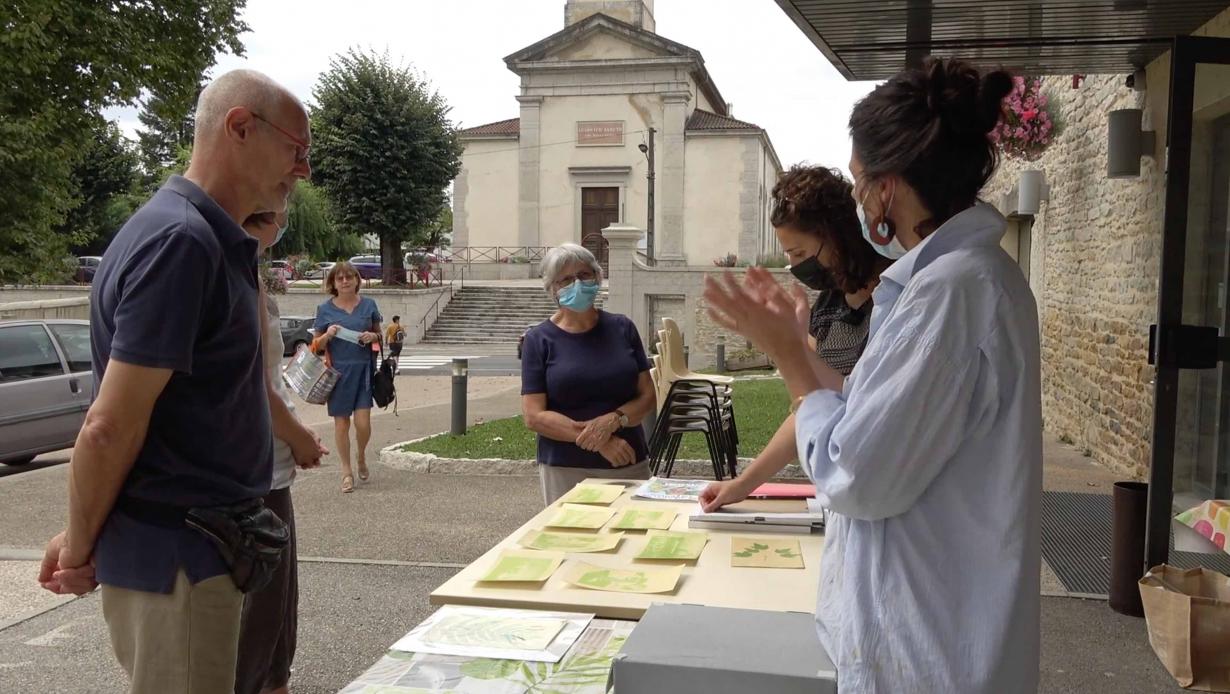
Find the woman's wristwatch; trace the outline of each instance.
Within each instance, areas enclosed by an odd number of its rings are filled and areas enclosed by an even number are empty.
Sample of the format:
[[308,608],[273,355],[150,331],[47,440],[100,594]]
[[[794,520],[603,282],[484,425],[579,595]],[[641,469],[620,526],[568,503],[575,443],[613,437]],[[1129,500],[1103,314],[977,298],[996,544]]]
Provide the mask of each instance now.
[[629,426],[629,419],[627,415],[621,409],[617,409],[613,412],[618,415],[620,428],[625,428]]

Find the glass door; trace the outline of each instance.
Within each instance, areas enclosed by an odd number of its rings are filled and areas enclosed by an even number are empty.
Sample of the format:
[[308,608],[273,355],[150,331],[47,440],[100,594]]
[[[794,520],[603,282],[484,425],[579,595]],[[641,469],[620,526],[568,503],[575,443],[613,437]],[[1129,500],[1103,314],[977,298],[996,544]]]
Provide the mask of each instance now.
[[1230,363],[1230,309],[1226,293],[1230,283],[1230,38],[1178,37],[1172,52],[1170,95],[1167,130],[1166,177],[1157,325],[1150,332],[1150,360],[1156,368],[1153,441],[1150,476],[1146,567],[1167,561],[1171,516],[1208,498],[1230,498]]

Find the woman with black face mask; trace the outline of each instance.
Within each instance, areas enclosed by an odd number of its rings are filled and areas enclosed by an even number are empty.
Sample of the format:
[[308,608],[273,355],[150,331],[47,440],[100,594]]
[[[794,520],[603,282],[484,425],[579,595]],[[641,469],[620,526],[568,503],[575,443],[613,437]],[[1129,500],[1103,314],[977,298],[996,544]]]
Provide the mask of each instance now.
[[891,262],[876,253],[862,238],[851,191],[853,186],[837,170],[814,166],[796,165],[780,177],[772,192],[774,204],[770,219],[794,276],[803,284],[820,293],[812,308],[809,330],[811,346],[827,364],[844,376],[852,371],[866,345],[872,304],[871,295],[880,274]]
[[[892,263],[879,254],[863,239],[852,194],[853,186],[836,170],[821,167],[796,165],[782,175],[772,191],[774,205],[770,218],[793,275],[804,285],[820,293],[811,310],[809,345],[826,364],[841,375],[849,375],[860,358],[867,343],[872,305],[871,295],[881,272]],[[723,504],[741,500],[797,458],[795,418],[792,413],[749,467],[735,479],[715,484],[715,488],[723,490]]]

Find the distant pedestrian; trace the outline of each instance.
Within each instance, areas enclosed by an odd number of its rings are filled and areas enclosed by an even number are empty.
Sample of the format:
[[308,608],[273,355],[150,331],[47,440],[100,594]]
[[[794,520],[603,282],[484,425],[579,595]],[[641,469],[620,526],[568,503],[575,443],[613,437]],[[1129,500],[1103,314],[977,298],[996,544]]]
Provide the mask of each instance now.
[[382,317],[374,300],[359,296],[360,275],[354,265],[342,260],[329,269],[323,288],[333,296],[318,306],[314,326],[317,337],[313,349],[325,351],[332,366],[340,372],[341,377],[331,393],[327,405],[328,414],[334,418],[336,448],[341,461],[342,482],[341,491],[348,494],[354,490],[354,473],[351,466],[350,426],[353,417],[356,434],[355,460],[359,479],[365,481],[370,477],[366,461],[366,448],[371,437],[372,377],[374,368],[373,345],[382,339]]
[[400,316],[396,315],[392,317],[392,322],[386,329],[385,341],[389,348],[390,357],[393,358],[398,365],[395,369],[395,373],[400,373],[399,357],[402,351],[405,337],[405,332],[403,327],[400,323]]
[[241,69],[223,75],[204,88],[197,102],[192,162],[183,176],[172,176],[118,232],[103,257],[92,288],[90,325],[95,383],[94,399],[76,442],[69,469],[68,527],[49,542],[38,580],[54,593],[85,593],[102,583],[101,604],[113,648],[135,694],[215,694],[234,691],[243,592],[268,579],[269,558],[277,558],[287,529],[260,501],[271,489],[273,445],[262,357],[257,261],[258,244],[239,224],[257,212],[282,212],[298,180],[309,176],[310,125],[303,105],[285,89],[260,73]]
[[[281,375],[284,346],[280,328],[279,308],[273,297],[262,291],[261,301],[264,318],[263,358],[274,439],[274,459],[270,492],[264,497],[265,505],[285,522],[289,531],[289,543],[281,562],[267,585],[248,594],[245,599],[241,624],[235,688],[235,694],[286,694],[297,641],[298,586],[297,561],[297,538],[294,509],[290,488],[297,472],[296,445],[307,448],[306,458],[316,458],[300,467],[318,467],[320,456],[328,453],[317,436],[296,418],[294,401]],[[277,243],[285,229],[286,217],[282,215],[253,215],[244,225],[245,231],[258,240],[262,251]]]
[[522,359],[522,406],[525,425],[538,434],[538,460],[545,504],[550,504],[586,477],[648,479],[648,449],[641,422],[656,406],[656,393],[649,374],[650,365],[635,324],[625,316],[598,310],[594,305],[602,280],[602,269],[591,252],[571,242],[549,250],[542,261],[543,286],[559,307],[554,316],[531,329],[524,337]]

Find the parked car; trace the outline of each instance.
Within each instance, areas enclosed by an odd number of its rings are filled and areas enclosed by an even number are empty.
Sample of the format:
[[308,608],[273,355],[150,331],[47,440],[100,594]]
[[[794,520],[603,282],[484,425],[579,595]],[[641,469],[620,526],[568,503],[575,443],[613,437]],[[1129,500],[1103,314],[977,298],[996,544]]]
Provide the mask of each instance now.
[[380,255],[361,255],[350,258],[350,263],[355,266],[361,278],[369,280],[374,279],[380,279],[382,276],[382,263]]
[[99,266],[101,260],[101,256],[82,256],[77,258],[78,264],[74,276],[74,281],[81,283],[91,283]]
[[314,317],[303,317],[289,316],[280,318],[280,328],[284,346],[284,356],[292,356],[301,345],[310,344],[314,336],[312,330],[314,323]]
[[14,466],[29,463],[36,455],[73,446],[92,398],[93,388],[89,326],[85,320],[48,319],[0,321],[0,463]]
[[304,279],[317,280],[323,280],[329,271],[336,263],[332,262],[318,262],[312,268],[304,274]]

